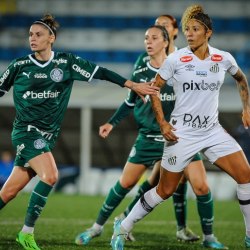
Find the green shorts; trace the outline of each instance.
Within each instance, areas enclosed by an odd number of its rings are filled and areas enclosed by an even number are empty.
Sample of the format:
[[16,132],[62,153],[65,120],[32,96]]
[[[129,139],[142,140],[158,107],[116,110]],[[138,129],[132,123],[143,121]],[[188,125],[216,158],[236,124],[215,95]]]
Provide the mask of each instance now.
[[[158,137],[153,138],[153,137],[148,138],[146,135],[140,134],[139,134],[131,150],[127,160],[129,162],[137,164],[142,164],[146,166],[148,168],[154,165],[156,162],[161,160],[162,158],[164,145],[164,141],[161,141],[157,139]],[[200,153],[197,153],[194,157],[192,161],[195,161],[202,160]]]
[[[17,136],[17,130],[12,133],[12,143],[16,150],[16,155],[15,159],[14,166],[27,167],[28,167],[28,161],[37,156],[46,152],[49,152],[54,148],[55,142],[54,140],[48,140],[42,136],[40,132],[34,131],[19,131],[20,136]],[[14,133],[15,135],[14,137],[13,135]]]

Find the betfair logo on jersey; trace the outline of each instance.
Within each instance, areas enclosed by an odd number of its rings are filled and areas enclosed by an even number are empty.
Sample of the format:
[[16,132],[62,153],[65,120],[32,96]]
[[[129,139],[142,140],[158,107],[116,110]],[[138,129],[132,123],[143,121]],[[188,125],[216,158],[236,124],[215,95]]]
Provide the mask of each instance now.
[[56,91],[53,92],[49,90],[47,91],[39,92],[37,93],[33,91],[26,91],[23,95],[22,97],[25,99],[29,98],[32,99],[48,99],[52,98],[50,99],[57,98],[59,96],[60,92],[56,90]]
[[[160,93],[159,98],[161,101],[161,102],[166,101],[175,101],[176,97],[173,93],[169,94],[165,93]],[[150,101],[150,96],[148,95],[145,96],[145,100],[146,102]]]
[[197,83],[192,80],[191,81],[190,83],[188,82],[183,83],[183,91],[184,93],[189,90],[193,91],[202,90],[206,91],[207,90],[214,91],[218,91],[220,86],[220,82],[218,80],[217,83],[206,83],[203,79],[201,82]]
[[72,66],[73,70],[74,70],[79,73],[83,76],[87,78],[88,78],[92,75],[91,74],[78,66],[79,65],[73,64]]
[[161,92],[160,96],[160,100],[163,101],[175,101],[176,97],[173,93],[169,94],[166,93],[162,94]]

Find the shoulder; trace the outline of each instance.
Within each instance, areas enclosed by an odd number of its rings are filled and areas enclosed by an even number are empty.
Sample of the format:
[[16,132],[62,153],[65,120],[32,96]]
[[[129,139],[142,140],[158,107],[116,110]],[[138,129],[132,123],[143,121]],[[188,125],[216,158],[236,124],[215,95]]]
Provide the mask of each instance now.
[[133,76],[137,75],[148,70],[148,68],[146,64],[145,63],[142,67],[138,68],[133,71]]
[[25,55],[27,56],[20,57],[13,60],[10,64],[10,66],[13,66],[14,68],[29,64],[31,63],[31,61],[29,55]]
[[234,61],[234,59],[231,53],[230,53],[226,51],[222,50],[209,46],[209,48],[211,56],[211,60],[218,61],[229,61],[227,60],[231,61],[233,59]]
[[61,58],[65,58],[66,60],[66,58],[70,59],[71,58],[76,57],[73,53],[67,52],[55,52],[54,58],[56,59]]
[[149,60],[149,56],[148,56],[147,52],[144,52],[140,54],[137,60],[142,60],[140,61],[147,62]]
[[182,57],[189,56],[191,54],[189,50],[188,51],[187,47],[183,48],[182,48],[175,51],[169,55],[168,55],[167,59],[170,60],[179,60],[177,59],[181,60]]
[[150,59],[147,53],[145,52],[144,52],[140,54],[136,61],[134,65],[134,68],[135,70],[138,69],[145,67],[146,64]]

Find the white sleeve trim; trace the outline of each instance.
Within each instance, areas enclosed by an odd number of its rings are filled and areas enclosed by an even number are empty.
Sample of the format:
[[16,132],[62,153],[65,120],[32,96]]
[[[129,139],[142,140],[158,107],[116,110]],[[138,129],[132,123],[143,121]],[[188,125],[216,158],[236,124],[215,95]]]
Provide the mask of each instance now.
[[88,81],[89,83],[93,78],[93,77],[99,68],[99,66],[96,66],[93,72]]

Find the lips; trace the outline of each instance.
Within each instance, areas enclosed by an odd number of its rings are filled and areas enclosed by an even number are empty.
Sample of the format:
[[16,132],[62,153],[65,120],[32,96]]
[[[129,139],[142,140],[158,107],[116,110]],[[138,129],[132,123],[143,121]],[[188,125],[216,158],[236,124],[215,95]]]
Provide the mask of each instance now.
[[151,47],[147,47],[147,51],[152,51],[154,49]]

